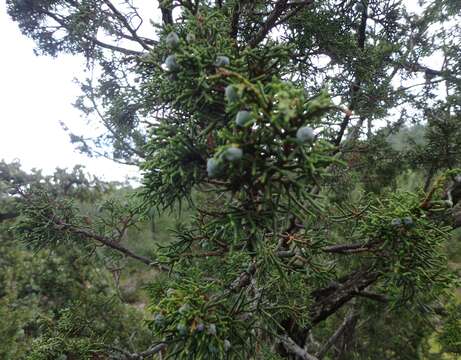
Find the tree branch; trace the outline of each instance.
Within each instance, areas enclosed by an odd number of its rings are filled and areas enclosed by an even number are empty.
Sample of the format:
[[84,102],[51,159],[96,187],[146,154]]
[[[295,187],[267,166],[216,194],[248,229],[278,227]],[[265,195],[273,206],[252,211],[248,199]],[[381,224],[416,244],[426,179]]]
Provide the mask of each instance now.
[[[123,141],[123,138],[113,130],[109,120],[108,121],[99,109],[99,107],[96,101],[96,96],[94,93],[94,89],[92,85],[92,79],[89,86],[90,90],[90,94],[89,98],[91,102],[96,113],[99,117],[105,126],[113,136],[117,140],[125,146],[129,151],[143,159],[147,156],[145,154],[139,151],[131,146],[125,141]],[[139,165],[139,163],[134,163],[134,165]]]
[[[355,108],[357,100],[357,96],[360,89],[361,84],[361,80],[358,75],[358,71],[356,66],[354,83],[352,85],[351,94],[351,98],[349,106],[350,112],[346,114],[341,123],[339,132],[336,138],[333,142],[334,145],[339,147],[345,132],[349,124],[351,118],[352,112]],[[367,13],[367,7],[366,5],[362,13],[361,20],[358,31],[357,38],[357,44],[358,48],[363,50],[365,46],[366,33]]]
[[287,5],[292,6],[294,7],[277,21],[276,25],[279,25],[284,23],[297,14],[303,7],[311,4],[311,2],[309,1],[300,1],[299,3],[297,2],[292,2]]
[[340,326],[335,332],[325,343],[320,350],[316,353],[316,357],[320,360],[325,356],[333,344],[335,344],[352,322],[355,322],[358,316],[355,312],[353,308],[345,318]]
[[83,34],[82,37],[83,37],[89,41],[90,41],[99,46],[106,49],[122,53],[126,55],[131,55],[138,56],[143,55],[143,53],[138,51],[132,50],[103,42],[94,37],[91,37],[87,35]]
[[248,46],[252,48],[256,47],[261,41],[263,41],[266,36],[276,24],[278,19],[281,15],[287,8],[288,0],[280,0],[276,2],[273,10],[265,22],[260,29],[253,38],[249,41]]
[[159,7],[161,11],[162,15],[162,21],[164,25],[169,25],[173,24],[172,8],[167,8],[166,6],[162,4],[162,1],[159,1]]
[[286,350],[287,351],[292,354],[296,355],[298,359],[305,360],[319,360],[318,358],[314,356],[309,354],[307,351],[302,348],[292,339],[287,335],[286,334],[280,337],[280,338],[283,345]]
[[239,0],[235,2],[232,12],[230,36],[234,39],[236,39],[238,34],[238,26],[240,14],[240,8],[242,4],[240,0]]
[[[139,56],[144,53],[132,50],[103,42],[96,38],[85,34],[80,35],[88,41],[93,42],[94,44],[106,49],[122,53],[126,55],[130,55]],[[54,20],[69,32],[68,26],[65,20],[48,11],[44,11],[43,13],[48,16]]]
[[124,356],[122,359],[129,360],[140,360],[151,356],[160,352],[166,348],[167,344],[168,343],[162,342],[156,344],[151,346],[148,350],[142,352],[136,353],[132,353],[124,349],[114,346],[107,346],[107,349],[112,350],[114,350],[120,353]]
[[312,293],[314,300],[311,313],[311,323],[310,327],[306,329],[306,333],[314,325],[324,320],[334,313],[361,291],[365,289],[376,281],[379,277],[379,272],[364,268],[354,272],[325,288],[316,290]]
[[137,35],[137,33],[131,26],[123,14],[113,5],[111,1],[107,0],[103,0],[105,4],[109,7],[114,14],[120,21],[123,25],[130,33],[135,41],[139,43],[144,49],[149,51],[150,47]]
[[386,303],[389,301],[388,297],[387,297],[384,295],[363,290],[364,291],[359,291],[354,294],[361,297],[363,297],[376,301],[384,303]]
[[357,244],[346,244],[334,245],[321,248],[323,252],[345,254],[362,252],[369,251],[370,249],[370,244],[366,244],[361,243]]
[[143,256],[137,254],[133,252],[119,243],[108,237],[101,235],[96,234],[87,229],[76,226],[55,218],[53,220],[57,229],[70,231],[71,233],[82,236],[86,238],[92,239],[104,245],[125,255],[126,256],[139,261],[149,266],[156,265],[159,270],[164,271],[169,271],[169,268],[163,265],[157,265],[150,259]]

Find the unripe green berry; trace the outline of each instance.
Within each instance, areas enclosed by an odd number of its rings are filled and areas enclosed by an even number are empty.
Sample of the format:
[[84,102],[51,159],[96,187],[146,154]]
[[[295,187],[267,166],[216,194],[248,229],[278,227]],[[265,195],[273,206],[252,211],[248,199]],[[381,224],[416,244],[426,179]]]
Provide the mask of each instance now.
[[245,126],[251,119],[251,114],[250,112],[245,110],[242,110],[238,112],[236,116],[236,124],[241,127]]
[[226,97],[229,102],[234,102],[238,100],[239,98],[239,97],[235,88],[233,85],[228,85],[225,89],[225,95]]
[[176,56],[177,55],[173,54],[167,57],[165,61],[165,65],[169,71],[178,71],[180,67],[178,63],[177,62]]
[[186,39],[188,43],[190,43],[195,42],[196,38],[195,34],[191,33],[189,33],[186,35]]
[[168,47],[173,49],[178,47],[179,45],[179,38],[178,34],[174,32],[170,32],[167,36],[165,41]]
[[25,330],[22,328],[21,328],[16,332],[16,336],[22,339],[23,338],[25,337]]
[[217,67],[221,67],[228,66],[230,63],[230,61],[228,57],[226,56],[217,56],[214,65]]
[[190,306],[189,304],[185,304],[181,306],[178,311],[179,311],[179,313],[183,315],[189,311],[190,310]]
[[167,297],[168,296],[172,296],[175,292],[175,289],[171,288],[168,288],[166,292]]
[[315,138],[314,132],[312,128],[307,126],[303,126],[297,130],[296,136],[297,140],[301,142],[302,143],[312,142]]
[[209,352],[213,354],[217,354],[219,351],[217,347],[212,344],[209,344],[208,347]]
[[154,322],[156,326],[162,326],[164,322],[164,316],[162,314],[158,313],[157,312],[154,316]]
[[228,161],[232,161],[230,162],[236,161],[241,159],[243,155],[243,151],[239,148],[235,147],[230,147],[226,149],[223,155],[223,157]]
[[414,224],[413,219],[410,217],[404,217],[403,220],[404,225],[410,227],[412,227]]
[[176,328],[177,328],[178,332],[181,336],[186,336],[188,335],[188,331],[187,327],[183,324],[178,324]]

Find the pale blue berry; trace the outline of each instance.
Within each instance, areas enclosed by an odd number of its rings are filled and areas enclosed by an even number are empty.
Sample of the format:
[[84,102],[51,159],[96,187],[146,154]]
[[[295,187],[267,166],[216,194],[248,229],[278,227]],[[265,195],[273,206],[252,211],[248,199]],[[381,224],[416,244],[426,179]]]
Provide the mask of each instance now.
[[170,32],[167,36],[165,41],[168,47],[173,49],[179,46],[179,38],[178,34],[174,32]]
[[213,158],[211,158],[207,160],[207,173],[209,177],[216,177],[219,173],[220,169],[220,165],[219,161]]
[[175,71],[179,70],[180,67],[178,63],[177,64],[177,59],[175,54],[172,54],[167,57],[165,61],[165,65],[169,71]]
[[235,147],[230,147],[226,149],[223,155],[226,160],[233,162],[241,159],[243,155],[243,151],[239,148]]
[[187,327],[183,324],[178,324],[177,327],[178,333],[182,336],[187,336],[188,332],[188,331]]
[[226,97],[229,102],[234,102],[238,100],[239,98],[236,90],[234,86],[232,85],[228,85],[225,89],[225,95]]
[[199,323],[196,328],[196,331],[199,332],[203,332],[205,328],[205,325],[203,323]]
[[395,218],[391,221],[391,225],[395,227],[398,227],[402,225],[402,222],[400,218]]
[[217,56],[214,65],[217,67],[221,67],[228,66],[230,63],[230,61],[228,57],[226,56]]
[[224,339],[224,349],[226,352],[230,350],[231,346],[231,345],[230,341],[226,339],[225,341]]
[[303,126],[297,130],[296,136],[297,140],[303,143],[312,142],[315,138],[314,131],[311,127],[305,126]]
[[242,110],[238,112],[236,116],[236,124],[241,127],[245,126],[251,119],[251,114],[250,112],[245,110]]
[[157,312],[154,316],[154,322],[156,326],[162,326],[164,322],[164,316],[162,314],[158,313]]
[[217,329],[215,324],[212,324],[208,325],[207,333],[210,335],[215,336],[217,333]]
[[410,217],[404,217],[403,220],[404,225],[410,227],[414,225],[413,219]]

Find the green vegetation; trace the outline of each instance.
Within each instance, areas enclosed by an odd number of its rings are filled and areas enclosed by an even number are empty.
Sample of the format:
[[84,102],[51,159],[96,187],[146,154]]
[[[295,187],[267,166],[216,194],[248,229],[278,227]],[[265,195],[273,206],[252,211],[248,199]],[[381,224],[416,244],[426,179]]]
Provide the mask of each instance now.
[[[454,359],[461,355],[460,302],[456,295],[459,287],[461,208],[461,109],[460,4],[452,0],[421,1],[419,16],[409,12],[401,1],[200,1],[160,1],[161,22],[149,21],[134,1],[7,0],[9,13],[25,34],[36,41],[38,54],[57,55],[64,52],[86,56],[92,79],[81,83],[82,95],[75,103],[91,121],[99,122],[108,131],[93,140],[71,133],[71,141],[84,153],[103,156],[141,168],[142,185],[134,189],[128,184],[106,183],[86,175],[81,167],[44,177],[40,172],[24,173],[17,164],[0,163],[1,269],[0,282],[0,333],[5,339],[0,346],[0,356],[16,359],[289,359],[297,360]],[[430,67],[433,56],[443,57],[443,68]]]

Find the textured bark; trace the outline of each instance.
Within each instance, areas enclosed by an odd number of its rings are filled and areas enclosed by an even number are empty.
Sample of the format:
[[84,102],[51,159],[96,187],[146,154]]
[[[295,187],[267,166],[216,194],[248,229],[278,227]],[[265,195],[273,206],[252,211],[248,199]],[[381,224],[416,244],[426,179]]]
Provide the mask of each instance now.
[[314,291],[313,295],[315,301],[312,307],[311,316],[311,327],[324,320],[341,308],[345,304],[357,295],[357,293],[363,290],[375,282],[379,277],[379,273],[368,269],[362,269],[354,272],[337,282],[325,288]]

